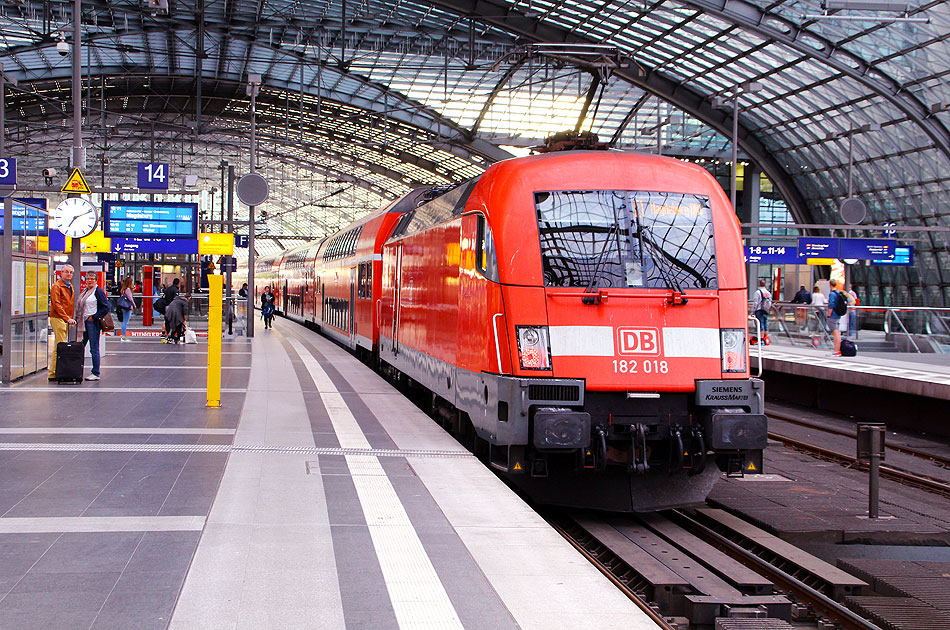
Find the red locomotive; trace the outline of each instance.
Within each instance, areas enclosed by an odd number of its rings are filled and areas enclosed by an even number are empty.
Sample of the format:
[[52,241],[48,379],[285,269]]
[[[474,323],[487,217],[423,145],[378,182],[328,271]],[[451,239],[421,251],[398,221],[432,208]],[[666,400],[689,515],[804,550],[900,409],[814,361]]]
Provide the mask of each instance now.
[[745,273],[738,223],[723,190],[704,169],[659,156],[599,151],[569,151],[508,160],[491,166],[479,177],[450,189],[422,188],[330,237],[258,264],[256,285],[277,287],[279,309],[291,318],[315,326],[405,383],[427,390],[437,417],[526,493],[541,502],[618,511],[646,511],[702,502],[722,470],[738,473],[760,472],[766,439],[763,382],[749,377]]

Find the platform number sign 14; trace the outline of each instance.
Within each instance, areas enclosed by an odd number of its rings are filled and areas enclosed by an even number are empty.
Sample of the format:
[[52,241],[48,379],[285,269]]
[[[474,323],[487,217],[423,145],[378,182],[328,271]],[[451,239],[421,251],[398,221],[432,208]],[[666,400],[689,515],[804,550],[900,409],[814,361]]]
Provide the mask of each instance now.
[[10,158],[0,158],[0,186],[15,186],[17,183],[16,159]]
[[137,185],[139,189],[166,190],[169,188],[169,163],[138,163],[137,168]]

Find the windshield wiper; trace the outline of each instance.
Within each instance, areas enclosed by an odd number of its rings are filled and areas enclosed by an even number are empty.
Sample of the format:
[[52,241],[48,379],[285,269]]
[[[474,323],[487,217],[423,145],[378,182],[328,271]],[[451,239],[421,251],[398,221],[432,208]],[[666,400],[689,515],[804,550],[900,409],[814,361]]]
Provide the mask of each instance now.
[[670,255],[661,248],[649,237],[643,238],[642,231],[653,232],[649,226],[642,226],[640,231],[641,233],[641,243],[647,243],[651,248],[653,252],[653,260],[663,280],[671,291],[671,295],[668,296],[667,303],[673,305],[682,305],[688,302],[685,292],[675,273],[671,267],[674,262],[683,267],[682,263]]
[[[604,265],[606,254],[611,244],[611,236],[616,233],[617,239],[618,252],[620,251],[619,236],[619,221],[615,221],[608,231],[606,235],[604,246],[599,254],[597,262],[592,272],[591,278],[584,292],[584,296],[582,302],[589,305],[598,304],[602,301],[597,285],[597,281]],[[598,292],[594,293],[596,289]]]

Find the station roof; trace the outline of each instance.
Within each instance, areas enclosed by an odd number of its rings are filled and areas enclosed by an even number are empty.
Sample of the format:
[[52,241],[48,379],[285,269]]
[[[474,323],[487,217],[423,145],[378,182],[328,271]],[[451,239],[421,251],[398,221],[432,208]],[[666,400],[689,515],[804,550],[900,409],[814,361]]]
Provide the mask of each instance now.
[[[869,206],[869,222],[950,227],[950,5],[945,0],[907,4],[869,0],[517,0],[360,1],[222,0],[167,1],[84,0],[82,4],[83,130],[90,184],[132,188],[135,161],[171,162],[174,176],[198,174],[202,202],[220,216],[221,160],[229,161],[239,176],[248,171],[250,106],[247,87],[250,74],[263,76],[257,103],[258,166],[272,184],[258,251],[263,254],[327,234],[420,184],[445,183],[472,178],[493,162],[540,144],[547,135],[567,129],[592,131],[614,148],[650,151],[712,163],[730,160],[733,101],[737,104],[740,157],[759,166],[798,223],[840,223],[836,212],[850,190]],[[42,183],[42,167],[65,168],[71,140],[71,58],[56,51],[59,40],[72,41],[72,3],[18,0],[0,6],[0,55],[6,75],[19,84],[7,87],[7,153],[20,159],[20,180]],[[869,270],[860,281],[883,301],[950,304],[950,247],[945,231],[908,234],[917,248],[917,269],[911,272]]]

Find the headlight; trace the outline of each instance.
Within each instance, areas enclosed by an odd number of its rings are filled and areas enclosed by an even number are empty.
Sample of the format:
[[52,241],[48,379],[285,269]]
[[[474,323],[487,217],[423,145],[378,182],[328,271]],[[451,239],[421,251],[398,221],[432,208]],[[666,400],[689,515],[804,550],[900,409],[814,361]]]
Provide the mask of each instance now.
[[745,339],[746,331],[742,329],[721,329],[721,365],[723,373],[740,373],[746,371],[746,361],[747,355]]
[[522,369],[541,370],[551,370],[550,350],[547,326],[516,326],[516,334],[518,345],[519,360]]

